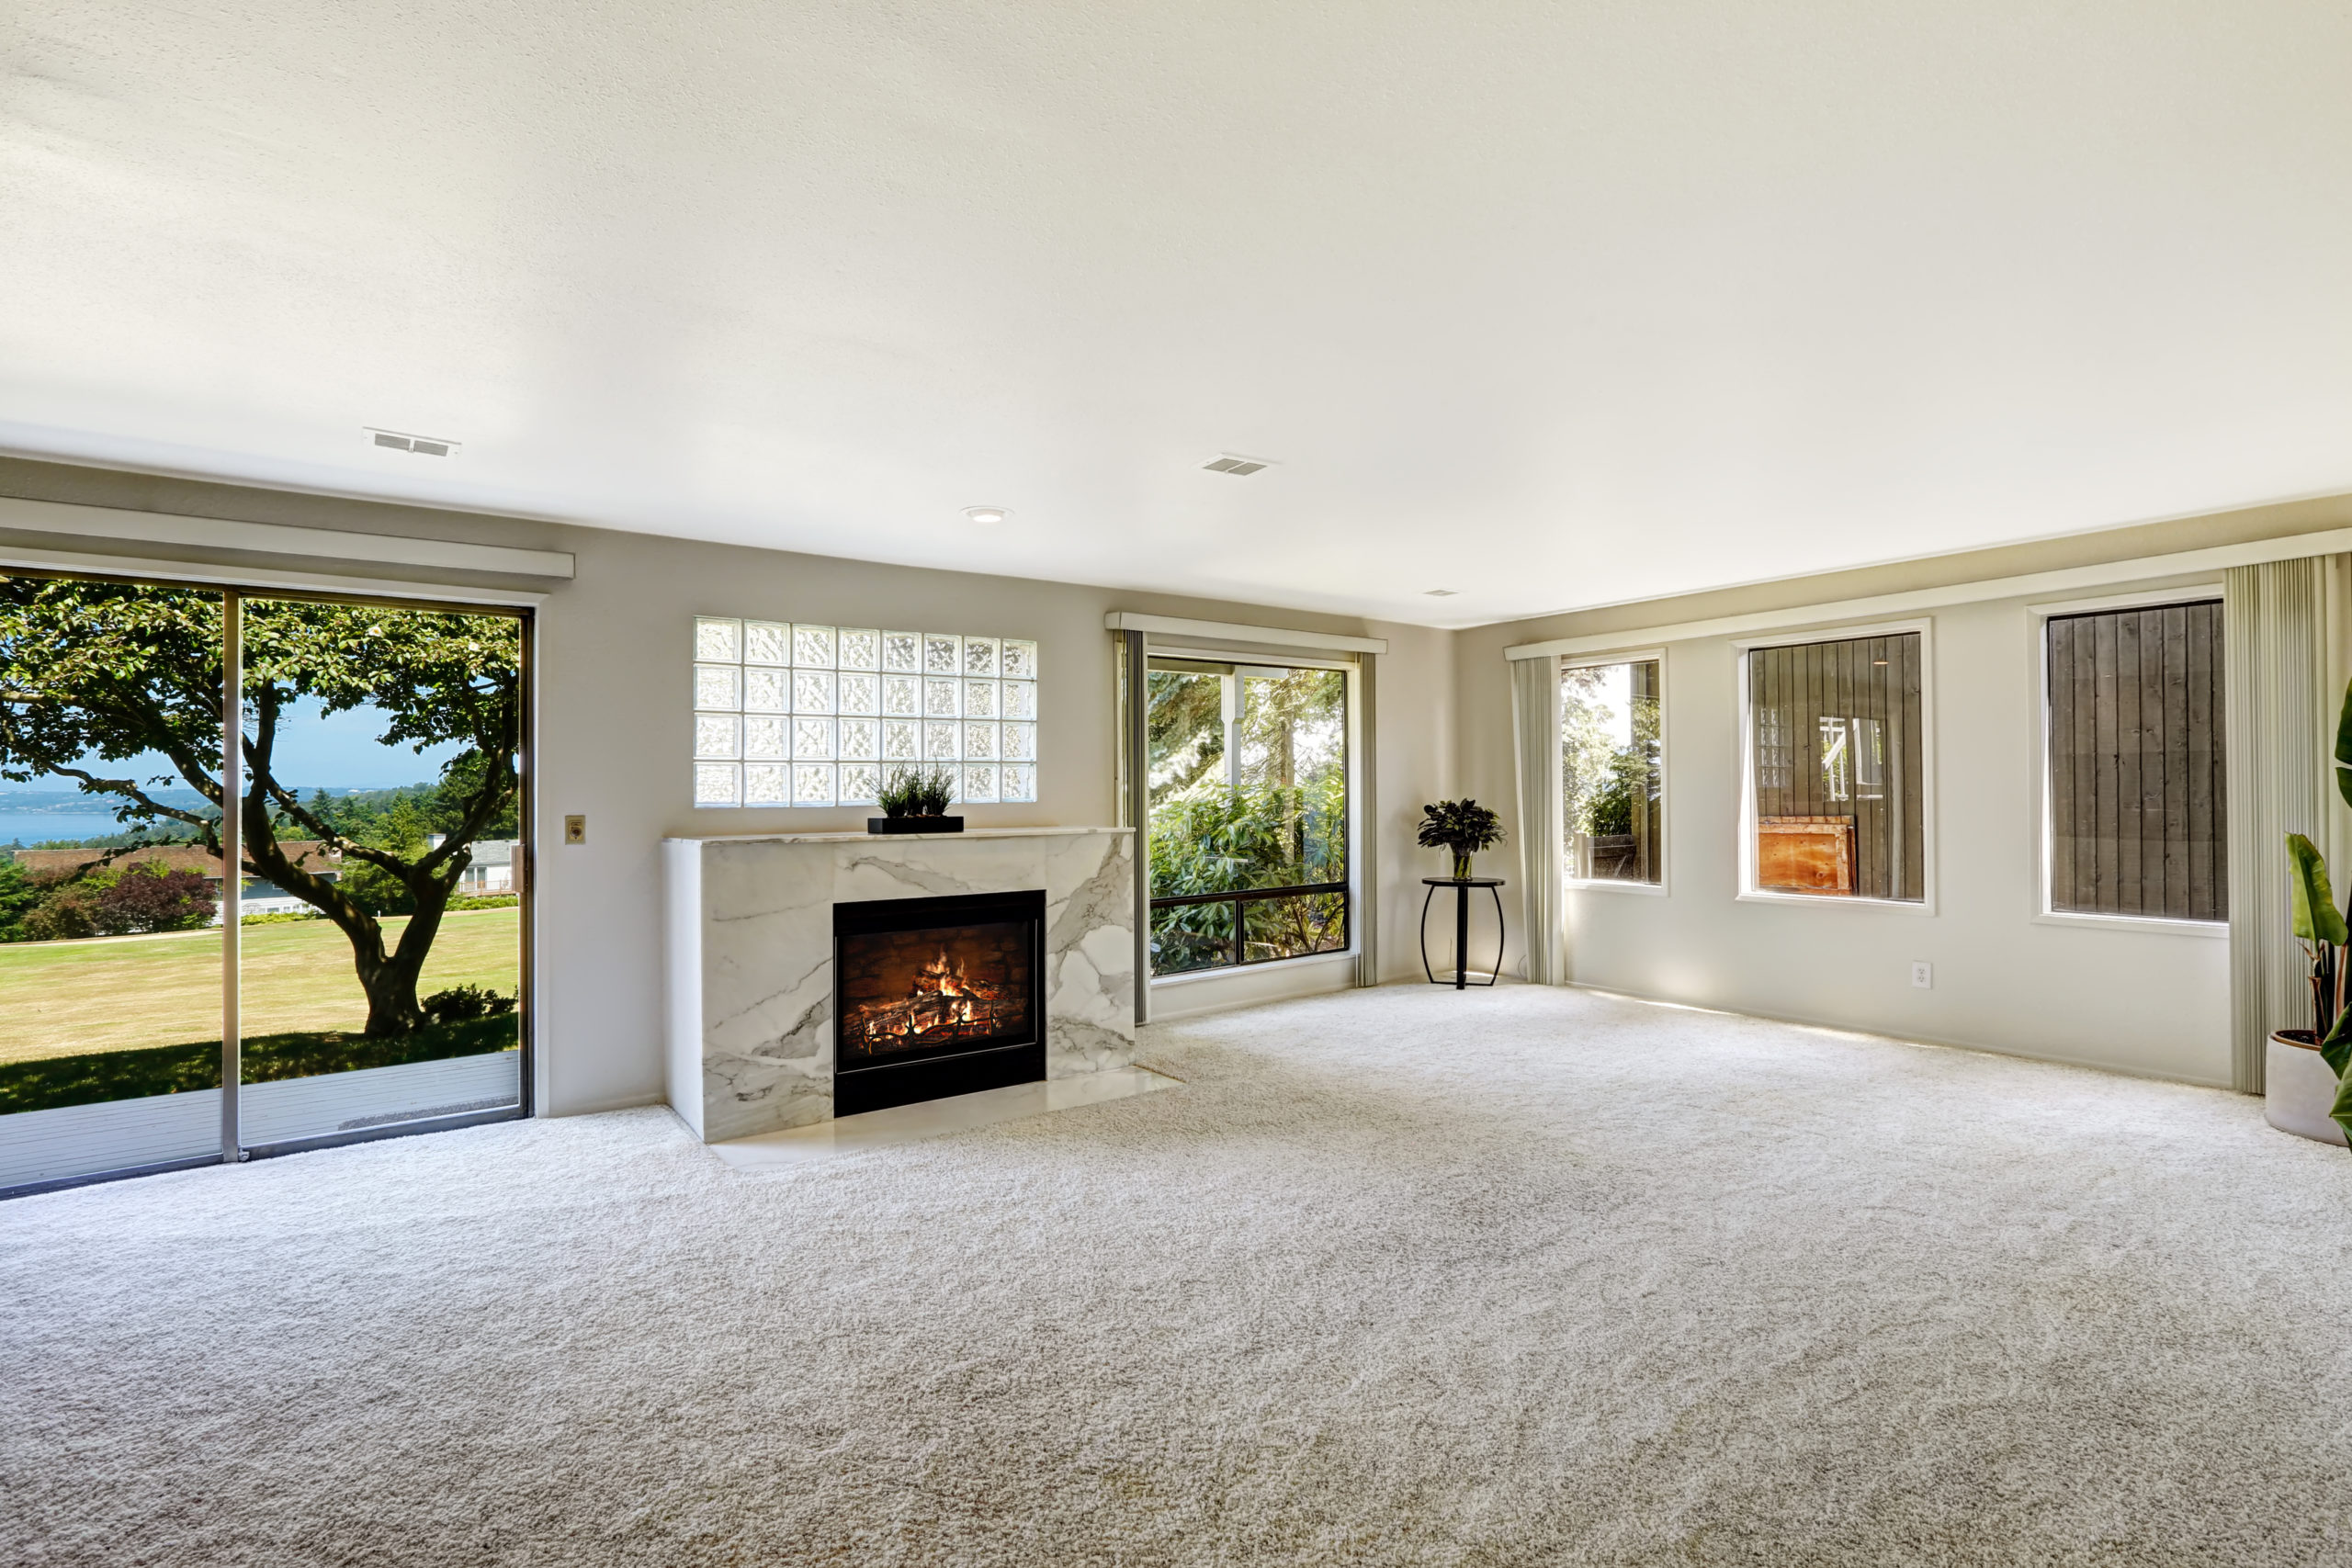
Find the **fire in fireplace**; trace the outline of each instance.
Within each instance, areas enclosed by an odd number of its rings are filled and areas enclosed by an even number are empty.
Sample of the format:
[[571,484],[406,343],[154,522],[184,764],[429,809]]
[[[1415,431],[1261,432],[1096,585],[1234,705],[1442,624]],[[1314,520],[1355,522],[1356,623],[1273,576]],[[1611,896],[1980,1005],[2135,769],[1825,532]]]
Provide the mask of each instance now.
[[1042,954],[1043,892],[1023,893],[864,902],[835,905],[836,1114],[1043,1078]]
[[1031,932],[1024,924],[1001,923],[863,935],[846,944],[841,983],[843,1045],[849,1054],[873,1058],[1022,1038],[1029,1026]]

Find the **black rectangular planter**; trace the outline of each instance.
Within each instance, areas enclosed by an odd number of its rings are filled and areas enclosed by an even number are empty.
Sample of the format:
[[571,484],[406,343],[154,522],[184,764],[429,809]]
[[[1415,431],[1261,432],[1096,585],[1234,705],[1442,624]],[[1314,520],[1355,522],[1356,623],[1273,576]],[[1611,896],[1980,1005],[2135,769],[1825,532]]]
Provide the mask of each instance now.
[[964,830],[964,818],[960,816],[919,817],[907,816],[897,818],[880,817],[868,818],[868,833],[879,835],[940,833],[956,833]]

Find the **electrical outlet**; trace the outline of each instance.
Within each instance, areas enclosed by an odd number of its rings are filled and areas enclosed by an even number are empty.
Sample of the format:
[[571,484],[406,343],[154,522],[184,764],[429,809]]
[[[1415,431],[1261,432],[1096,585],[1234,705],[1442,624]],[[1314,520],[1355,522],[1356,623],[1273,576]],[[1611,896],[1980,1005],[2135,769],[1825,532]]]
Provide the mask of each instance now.
[[1917,988],[1933,988],[1933,965],[1927,961],[1914,961],[1910,966],[1911,985]]
[[564,843],[569,844],[584,844],[586,838],[585,815],[569,815],[564,818]]

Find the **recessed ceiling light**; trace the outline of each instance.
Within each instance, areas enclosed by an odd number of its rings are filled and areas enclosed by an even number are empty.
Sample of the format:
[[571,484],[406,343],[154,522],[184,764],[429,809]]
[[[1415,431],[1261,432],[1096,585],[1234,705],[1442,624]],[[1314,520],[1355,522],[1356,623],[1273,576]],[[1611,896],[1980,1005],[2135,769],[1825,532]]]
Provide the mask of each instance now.
[[1438,597],[1449,597],[1457,595],[1458,591],[1443,588],[1424,591],[1426,596]]
[[372,446],[438,457],[453,456],[461,444],[452,440],[364,426],[363,431],[372,438]]
[[1271,460],[1229,454],[1220,454],[1203,465],[1204,469],[1245,478],[1274,464]]
[[993,506],[973,506],[964,509],[964,514],[971,523],[987,525],[1002,523],[1012,514],[1009,509]]

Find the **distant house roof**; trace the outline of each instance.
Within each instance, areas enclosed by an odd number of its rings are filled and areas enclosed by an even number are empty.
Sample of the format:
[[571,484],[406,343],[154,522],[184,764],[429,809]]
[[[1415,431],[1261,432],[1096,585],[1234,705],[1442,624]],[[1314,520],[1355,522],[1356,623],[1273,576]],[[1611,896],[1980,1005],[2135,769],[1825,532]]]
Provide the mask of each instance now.
[[[19,850],[14,852],[16,862],[35,878],[68,875],[104,865],[118,869],[134,865],[157,865],[167,871],[194,871],[216,882],[221,878],[220,858],[198,845],[150,846],[109,855],[109,852],[100,849]],[[300,868],[325,874],[339,873],[341,856],[315,840],[288,840],[280,846]]]

